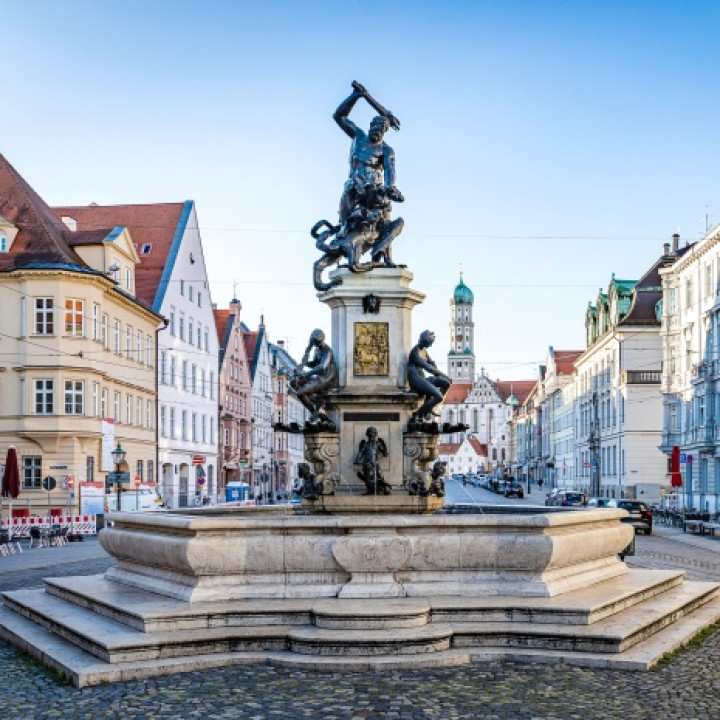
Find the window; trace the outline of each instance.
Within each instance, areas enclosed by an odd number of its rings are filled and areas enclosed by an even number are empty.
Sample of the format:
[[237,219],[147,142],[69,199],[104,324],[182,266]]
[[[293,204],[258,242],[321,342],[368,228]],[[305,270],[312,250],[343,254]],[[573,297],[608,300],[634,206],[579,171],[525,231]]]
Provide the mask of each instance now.
[[160,352],[160,357],[159,380],[160,384],[165,385],[167,384],[167,354],[164,350]]
[[142,427],[143,422],[143,405],[142,398],[138,397],[136,400],[136,426]]
[[669,296],[668,301],[668,308],[670,314],[675,313],[676,309],[676,292],[675,288],[670,288],[668,292]]
[[100,388],[98,383],[93,382],[92,391],[92,417],[99,417],[99,411],[100,409],[99,404],[99,400]]
[[201,339],[202,341],[202,330],[200,326],[198,324],[197,331],[197,347],[200,349],[202,346]]
[[54,396],[54,391],[53,380],[46,379],[35,380],[35,414],[53,414],[54,410],[54,406],[53,402]]
[[146,335],[146,364],[149,368],[154,366],[153,341],[150,335]]
[[7,237],[4,233],[0,233],[0,253],[6,253],[7,251],[8,246]]
[[23,465],[22,469],[23,477],[23,489],[41,489],[42,485],[41,480],[41,456],[23,456]]
[[175,408],[171,407],[169,411],[169,428],[170,436],[172,439],[176,438],[175,413]]
[[[204,348],[206,352],[209,352],[209,332],[207,328],[206,328],[204,332]],[[237,342],[237,337],[236,339],[236,344]]]
[[206,386],[206,372],[203,368],[201,371],[200,384],[200,388],[202,397],[206,397],[207,393]]
[[53,298],[35,298],[34,325],[36,335],[54,335],[54,303]]
[[101,409],[100,407],[101,417],[103,419],[107,417],[107,404],[108,398],[107,389],[103,388],[101,392]]
[[101,320],[101,343],[103,348],[106,349],[108,348],[108,315],[103,313]]
[[120,345],[120,330],[121,328],[119,320],[115,319],[114,324],[114,354],[121,354]]
[[137,460],[136,465],[136,477],[139,478],[139,479],[142,484],[143,480],[143,468],[144,464],[142,460]]
[[74,337],[83,337],[84,333],[84,300],[72,299],[68,298],[65,302],[65,334]]
[[167,426],[167,417],[166,406],[161,405],[159,409],[160,413],[160,433],[162,437],[168,437]]
[[214,418],[210,416],[210,444],[214,444],[215,442],[215,431]]
[[191,436],[192,442],[198,442],[197,427],[197,413],[192,413],[191,422]]
[[147,481],[150,485],[154,483],[154,460],[147,460]]
[[146,255],[150,254],[152,248],[152,244],[147,243],[142,245],[140,253],[142,255]]
[[184,280],[181,279],[180,282],[180,293],[183,297],[185,294],[185,287]]
[[132,328],[129,324],[126,327],[125,354],[126,359],[132,359]]
[[169,319],[169,324],[170,334],[174,336],[176,334],[175,329],[176,331],[175,322],[175,309],[171,307]]
[[188,288],[188,298],[190,302],[194,302],[194,291],[193,286],[190,285]]
[[126,289],[129,291],[133,290],[132,289],[132,277],[131,270],[128,266],[128,268],[126,268],[125,277],[125,281]]
[[712,264],[710,263],[705,266],[705,296],[708,297],[713,294],[712,277]]
[[90,456],[86,456],[86,482],[94,482],[94,457]]
[[93,341],[98,341],[100,338],[99,332],[100,320],[100,308],[97,303],[93,303],[92,310],[92,337]]
[[117,424],[120,422],[120,393],[115,391],[114,395],[114,399],[113,418]]
[[192,364],[191,369],[191,390],[193,394],[197,394],[197,366],[194,364]]
[[197,297],[197,301],[198,307],[202,307],[201,297],[201,293],[199,292],[198,291]]
[[137,362],[142,364],[144,360],[143,347],[143,338],[142,333],[139,329],[136,334],[136,340]]
[[152,423],[153,418],[152,413],[153,405],[151,400],[146,400],[146,428],[153,428],[153,421]]
[[193,345],[194,337],[194,322],[192,318],[188,318],[188,342]]
[[692,279],[688,279],[685,286],[686,294],[686,307],[690,307],[693,302],[693,286]]
[[132,425],[132,396],[128,394],[126,396],[125,419],[127,425]]
[[215,389],[214,372],[210,371],[210,382],[209,386],[210,394],[210,399],[215,399],[215,393],[214,391]]
[[206,416],[203,415],[201,419],[201,437],[202,443],[206,443],[207,442],[206,421]]
[[188,364],[187,360],[182,360],[182,389],[187,391],[188,387]]
[[84,415],[84,381],[65,381],[65,414],[74,415]]
[[188,418],[188,414],[187,410],[182,410],[181,419],[181,436],[182,440],[188,440],[188,429],[187,424]]
[[172,354],[170,357],[170,383],[169,383],[172,387],[176,387],[176,359]]
[[185,340],[184,329],[184,316],[180,313],[178,326],[179,330],[179,336],[181,340]]

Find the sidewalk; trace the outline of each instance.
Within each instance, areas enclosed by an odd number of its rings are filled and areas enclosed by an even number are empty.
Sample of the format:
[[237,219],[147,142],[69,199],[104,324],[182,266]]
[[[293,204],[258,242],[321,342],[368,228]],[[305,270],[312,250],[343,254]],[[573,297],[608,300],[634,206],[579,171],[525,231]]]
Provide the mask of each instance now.
[[23,550],[6,556],[0,556],[0,574],[22,570],[51,568],[60,564],[71,562],[81,562],[102,559],[110,557],[100,545],[97,535],[88,535],[80,542],[68,543],[64,545],[29,549],[29,539],[18,540]]

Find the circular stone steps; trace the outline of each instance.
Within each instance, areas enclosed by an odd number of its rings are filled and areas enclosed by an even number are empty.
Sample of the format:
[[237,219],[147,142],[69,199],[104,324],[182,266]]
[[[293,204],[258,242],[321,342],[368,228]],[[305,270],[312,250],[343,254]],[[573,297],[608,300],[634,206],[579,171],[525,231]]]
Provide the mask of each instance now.
[[380,630],[421,627],[429,624],[431,609],[429,600],[419,598],[386,599],[379,603],[375,600],[361,599],[322,599],[315,602],[312,607],[313,622],[317,628],[351,630]]

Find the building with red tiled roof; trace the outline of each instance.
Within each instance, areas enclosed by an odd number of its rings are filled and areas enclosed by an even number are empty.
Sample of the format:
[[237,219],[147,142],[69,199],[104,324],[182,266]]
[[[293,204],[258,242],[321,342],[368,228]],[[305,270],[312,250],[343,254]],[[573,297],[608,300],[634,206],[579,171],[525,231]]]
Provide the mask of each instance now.
[[[106,506],[134,508],[135,494],[121,494],[135,488],[135,481],[154,484],[156,477],[156,341],[163,318],[137,295],[137,271],[139,260],[131,233],[122,223],[109,221],[88,231],[64,224],[8,161],[0,154],[0,338],[3,348],[0,363],[0,455],[4,458],[7,447],[13,444],[19,457],[21,484],[19,504],[31,506],[37,515],[70,503],[74,512],[80,512],[80,498],[97,497],[94,506],[83,505],[83,514],[103,513]],[[117,469],[110,452],[119,445],[125,453],[117,483],[109,474]],[[68,500],[67,477],[78,484],[74,499]],[[47,476],[55,478],[55,489],[47,493],[41,483]]]
[[[218,368],[219,346],[195,204],[191,201],[166,203],[113,205],[66,206],[53,208],[56,220],[62,219],[65,226],[85,235],[106,227],[124,227],[128,229],[139,261],[135,280],[138,295],[169,322],[167,329],[159,334],[158,441],[159,483],[166,505],[173,508],[190,506],[224,497],[222,487],[218,487]],[[122,266],[118,271],[121,283],[125,269],[121,257],[110,258],[111,267]]]
[[[251,395],[250,366],[243,337],[243,327],[240,316],[242,305],[237,299],[233,299],[228,309],[213,308],[219,344],[219,434],[221,469],[221,487],[227,487],[227,483],[245,483],[246,489],[238,488],[238,499],[249,499],[251,483],[250,463],[252,452]],[[226,499],[236,499],[233,495],[228,498],[226,492]]]

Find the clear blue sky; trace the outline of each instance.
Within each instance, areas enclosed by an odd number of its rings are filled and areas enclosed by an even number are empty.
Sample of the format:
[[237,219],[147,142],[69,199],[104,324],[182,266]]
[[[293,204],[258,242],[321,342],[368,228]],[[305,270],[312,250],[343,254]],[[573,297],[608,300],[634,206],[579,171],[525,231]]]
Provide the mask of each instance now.
[[[462,270],[475,295],[476,357],[494,378],[534,378],[548,348],[583,349],[585,308],[615,272],[620,279],[636,279],[654,262],[673,231],[689,242],[720,219],[719,119],[720,115],[720,2],[562,2],[470,1],[218,2],[1,0],[3,79],[0,106],[0,150],[49,204],[196,201],[214,301],[222,308],[232,298],[235,279],[247,324],[256,326],[262,311],[272,340],[285,339],[298,357],[313,327],[329,328],[329,310],[315,299],[310,270],[318,254],[307,231],[320,217],[336,221],[337,204],[347,171],[348,139],[330,118],[356,78],[401,119],[402,132],[387,135],[397,156],[398,184],[407,201],[395,208],[407,225],[394,246],[394,258],[415,272],[414,286],[428,297],[414,313],[414,335],[428,327],[438,334],[432,355],[443,366],[448,348],[449,297]],[[359,107],[352,118],[365,125],[372,112]]]

